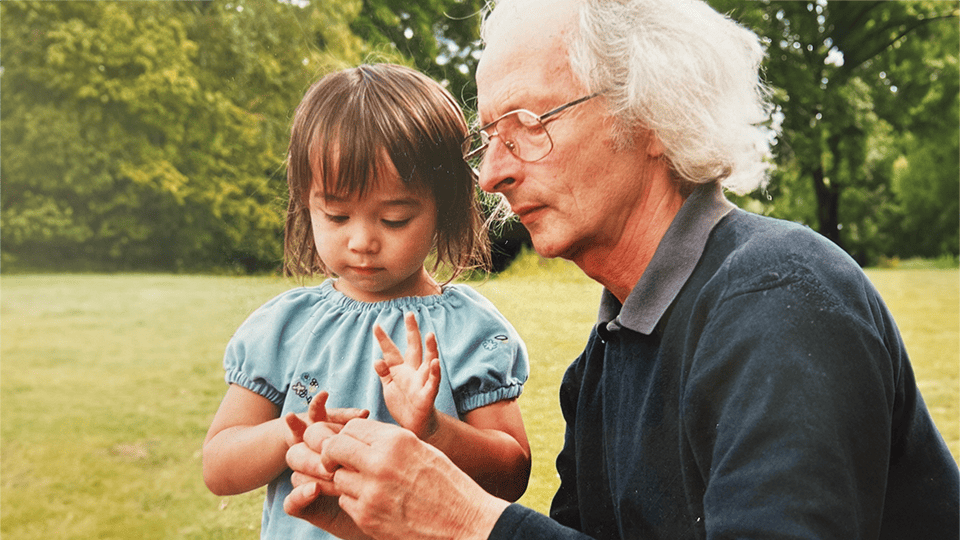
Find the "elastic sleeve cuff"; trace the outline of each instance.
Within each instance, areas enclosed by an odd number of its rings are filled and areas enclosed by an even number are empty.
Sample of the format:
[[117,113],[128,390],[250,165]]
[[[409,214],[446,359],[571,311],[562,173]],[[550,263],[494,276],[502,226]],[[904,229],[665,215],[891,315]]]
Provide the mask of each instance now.
[[456,403],[458,414],[464,414],[475,409],[503,400],[514,399],[521,395],[523,388],[522,382],[499,388],[492,391],[462,396]]
[[225,374],[225,380],[227,384],[236,384],[253,392],[264,397],[276,405],[282,407],[284,402],[284,395],[276,389],[261,379],[252,380],[244,373],[238,370],[228,370]]

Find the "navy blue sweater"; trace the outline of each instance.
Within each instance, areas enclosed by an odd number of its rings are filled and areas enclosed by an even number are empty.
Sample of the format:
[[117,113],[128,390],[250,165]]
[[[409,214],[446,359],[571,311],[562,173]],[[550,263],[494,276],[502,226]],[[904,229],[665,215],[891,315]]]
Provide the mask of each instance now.
[[[621,538],[625,539],[736,538],[893,538],[956,539],[960,533],[959,473],[920,396],[903,343],[887,308],[860,268],[836,246],[806,228],[725,207],[717,193],[693,195],[671,227],[646,273],[623,307],[606,291],[600,319],[582,355],[569,367],[561,387],[561,407],[567,424],[564,447],[556,463],[562,481],[548,518],[517,505],[510,506],[499,520],[490,538]],[[705,227],[702,215],[714,216]]]

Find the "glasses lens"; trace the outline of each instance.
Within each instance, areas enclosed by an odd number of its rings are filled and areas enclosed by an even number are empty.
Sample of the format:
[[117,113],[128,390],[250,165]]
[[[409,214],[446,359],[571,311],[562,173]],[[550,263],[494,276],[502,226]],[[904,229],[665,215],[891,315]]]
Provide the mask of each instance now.
[[498,134],[508,148],[522,161],[531,162],[541,159],[547,155],[552,149],[552,142],[544,126],[536,116],[526,110],[518,110],[501,119],[497,126]]
[[479,167],[486,149],[486,147],[489,142],[489,138],[485,132],[476,131],[472,133],[466,138],[462,144],[462,148],[464,159],[470,165],[475,168]]
[[506,148],[522,161],[531,162],[544,158],[552,149],[552,141],[543,125],[537,116],[525,110],[518,110],[507,114],[485,130],[474,132],[462,143],[462,149],[465,160],[474,168],[479,168],[482,162],[492,135],[498,137]]

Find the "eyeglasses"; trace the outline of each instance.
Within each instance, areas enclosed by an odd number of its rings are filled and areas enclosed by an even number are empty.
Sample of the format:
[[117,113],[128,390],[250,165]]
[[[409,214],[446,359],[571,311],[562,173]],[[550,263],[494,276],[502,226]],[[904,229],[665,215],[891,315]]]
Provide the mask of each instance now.
[[509,112],[472,132],[463,140],[462,147],[464,160],[474,168],[479,168],[492,137],[499,137],[507,149],[520,160],[526,162],[534,162],[544,158],[552,151],[553,143],[545,127],[547,119],[563,111],[600,95],[601,91],[580,98],[567,103],[538,116],[527,110],[520,109]]

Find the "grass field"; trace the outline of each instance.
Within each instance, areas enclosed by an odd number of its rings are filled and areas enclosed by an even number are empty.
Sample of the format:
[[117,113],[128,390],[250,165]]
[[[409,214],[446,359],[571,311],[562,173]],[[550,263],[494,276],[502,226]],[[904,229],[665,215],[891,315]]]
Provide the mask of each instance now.
[[[30,275],[0,277],[0,530],[0,536],[13,539],[166,538],[258,538],[262,492],[226,498],[211,495],[202,484],[200,444],[224,390],[220,357],[230,335],[251,310],[294,283],[276,278],[210,277],[151,275]],[[520,502],[545,511],[557,482],[552,463],[563,437],[556,393],[565,366],[579,353],[594,318],[600,288],[565,263],[527,257],[503,275],[475,286],[494,301],[526,339],[534,368],[521,403],[535,456],[530,489]],[[958,370],[960,366],[960,289],[957,270],[877,270],[868,272],[894,312],[913,360],[921,389],[955,458],[960,454],[958,423]]]

